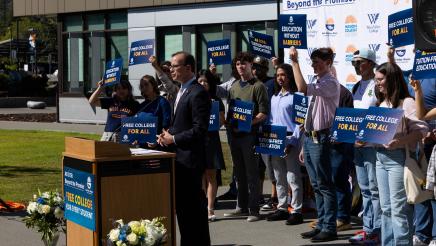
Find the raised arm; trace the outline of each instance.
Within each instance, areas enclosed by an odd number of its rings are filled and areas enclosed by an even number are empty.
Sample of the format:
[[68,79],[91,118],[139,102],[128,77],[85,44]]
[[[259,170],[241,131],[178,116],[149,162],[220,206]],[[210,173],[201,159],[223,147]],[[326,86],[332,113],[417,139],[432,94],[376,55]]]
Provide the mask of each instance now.
[[100,100],[99,97],[101,93],[102,93],[104,89],[103,84],[103,80],[102,80],[100,81],[99,81],[97,85],[98,85],[97,89],[94,92],[89,99],[89,103],[93,106],[101,106]]
[[436,108],[430,109],[432,110],[427,110],[425,107],[424,101],[424,97],[420,81],[416,80],[411,80],[410,83],[415,93],[416,113],[417,118],[421,120],[427,120],[425,121],[436,119]]
[[303,77],[300,66],[299,67],[298,57],[298,53],[295,47],[291,47],[289,51],[289,55],[292,63],[293,72],[297,87],[299,92],[301,92],[305,94],[306,96],[307,92],[307,85]]
[[149,59],[149,60],[153,67],[158,77],[162,83],[163,86],[168,94],[173,95],[177,94],[179,88],[162,70],[158,62],[157,63],[157,59],[155,56],[151,56]]

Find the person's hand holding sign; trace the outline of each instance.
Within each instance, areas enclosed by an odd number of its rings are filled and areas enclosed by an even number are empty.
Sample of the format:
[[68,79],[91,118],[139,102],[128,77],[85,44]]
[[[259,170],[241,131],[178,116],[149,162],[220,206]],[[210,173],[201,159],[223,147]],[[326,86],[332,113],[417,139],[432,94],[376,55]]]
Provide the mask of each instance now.
[[278,58],[276,57],[272,57],[271,59],[272,65],[273,65],[276,70],[279,64],[280,63]]
[[401,143],[399,139],[394,139],[392,140],[387,144],[382,145],[386,148],[386,149],[391,150],[395,149],[399,147]]
[[158,137],[157,141],[159,145],[164,146],[168,146],[174,143],[174,139],[173,135],[170,134],[167,130],[163,129],[163,133],[161,133]]
[[412,87],[416,94],[417,91],[418,92],[422,92],[421,84],[420,81],[411,79],[410,82],[411,87]]
[[293,63],[298,63],[298,53],[297,49],[293,46],[289,49],[289,54],[290,58]]
[[158,67],[159,65],[157,61],[157,60],[156,56],[150,56],[149,58],[149,62],[151,63],[153,67]]
[[213,63],[211,63],[209,67],[210,72],[214,75],[216,75],[217,71],[217,68],[215,64]]
[[364,147],[366,144],[366,142],[360,141],[356,141],[355,143],[355,147],[359,147],[357,148]]

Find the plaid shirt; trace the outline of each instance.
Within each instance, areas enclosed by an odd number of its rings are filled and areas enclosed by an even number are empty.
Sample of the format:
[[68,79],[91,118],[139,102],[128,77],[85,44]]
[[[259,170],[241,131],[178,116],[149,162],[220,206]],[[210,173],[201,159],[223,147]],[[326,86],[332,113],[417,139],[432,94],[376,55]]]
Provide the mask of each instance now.
[[430,158],[428,167],[427,172],[427,178],[426,189],[435,191],[434,192],[436,198],[436,185],[435,187],[436,181],[436,144],[434,147]]

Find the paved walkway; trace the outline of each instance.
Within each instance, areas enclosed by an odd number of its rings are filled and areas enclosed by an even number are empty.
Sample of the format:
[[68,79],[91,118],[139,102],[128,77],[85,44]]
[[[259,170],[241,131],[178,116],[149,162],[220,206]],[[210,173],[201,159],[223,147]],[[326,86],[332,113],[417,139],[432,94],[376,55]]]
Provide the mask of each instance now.
[[46,113],[56,113],[56,107],[47,107],[44,109],[39,109],[21,108],[0,108],[0,114],[27,114]]
[[[304,224],[296,226],[286,226],[283,221],[275,222],[261,221],[253,223],[249,223],[242,219],[222,219],[209,224],[212,244],[216,246],[249,245],[263,246],[288,245],[312,245],[310,241],[302,239],[299,234],[310,229],[307,224],[313,220],[314,214],[305,214],[306,220]],[[0,245],[9,246],[36,246],[43,245],[38,234],[32,231],[27,229],[21,221],[23,215],[0,213]],[[100,134],[103,130],[104,126],[98,125],[76,124],[46,123],[10,122],[4,121],[0,121],[0,129],[15,129],[67,131],[72,132],[95,133]],[[219,218],[223,218],[224,213],[232,210],[235,206],[235,201],[220,201],[217,206],[216,213]],[[319,245],[347,245],[347,239],[359,228],[354,225],[353,230],[339,233],[340,240],[324,244],[316,244]],[[265,194],[269,193],[271,189],[270,183],[265,181],[264,190]],[[63,234],[58,245],[65,245],[65,238]],[[218,193],[221,194],[226,191],[227,187],[220,187]]]

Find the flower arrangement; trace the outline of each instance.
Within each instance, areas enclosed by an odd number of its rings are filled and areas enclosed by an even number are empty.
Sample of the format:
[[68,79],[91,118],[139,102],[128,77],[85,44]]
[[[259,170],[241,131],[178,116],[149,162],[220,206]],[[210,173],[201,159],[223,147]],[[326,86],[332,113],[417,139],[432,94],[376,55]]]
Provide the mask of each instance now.
[[27,228],[37,228],[37,231],[42,234],[42,239],[45,243],[49,243],[53,241],[54,235],[61,231],[61,230],[65,232],[64,205],[63,197],[56,191],[55,192],[51,191],[41,193],[38,189],[38,195],[34,194],[33,196],[33,200],[28,203],[27,210],[28,215],[23,220],[25,223]]
[[148,246],[155,246],[160,245],[165,242],[167,230],[165,228],[162,222],[165,219],[160,217],[158,218],[154,218],[152,221],[148,220],[132,221],[127,224],[124,224],[123,220],[118,220],[115,222],[116,228],[111,230],[108,235],[108,239],[116,246],[129,246],[133,245]]

